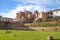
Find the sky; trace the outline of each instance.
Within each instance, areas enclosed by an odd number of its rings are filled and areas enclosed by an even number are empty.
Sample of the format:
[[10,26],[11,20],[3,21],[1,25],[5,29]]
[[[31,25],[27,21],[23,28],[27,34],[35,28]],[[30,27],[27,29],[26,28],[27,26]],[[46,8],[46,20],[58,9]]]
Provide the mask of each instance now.
[[60,8],[60,0],[0,0],[0,15],[4,17],[15,18],[16,17],[16,13],[19,11],[24,11],[25,10],[33,12],[36,10],[38,10],[40,12],[44,12],[50,10],[56,9]]

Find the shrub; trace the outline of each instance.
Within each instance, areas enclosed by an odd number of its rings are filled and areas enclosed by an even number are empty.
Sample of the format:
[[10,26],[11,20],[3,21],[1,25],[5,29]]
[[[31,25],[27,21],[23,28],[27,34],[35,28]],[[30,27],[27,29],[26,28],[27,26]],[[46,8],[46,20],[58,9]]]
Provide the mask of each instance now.
[[3,32],[5,33],[3,34],[7,34],[12,32],[8,30]]
[[16,36],[14,33],[13,36]]
[[58,28],[55,28],[55,31],[58,31]]
[[53,27],[60,26],[60,23],[58,22],[54,22],[56,21],[52,22],[46,22],[34,23],[31,24],[30,27]]

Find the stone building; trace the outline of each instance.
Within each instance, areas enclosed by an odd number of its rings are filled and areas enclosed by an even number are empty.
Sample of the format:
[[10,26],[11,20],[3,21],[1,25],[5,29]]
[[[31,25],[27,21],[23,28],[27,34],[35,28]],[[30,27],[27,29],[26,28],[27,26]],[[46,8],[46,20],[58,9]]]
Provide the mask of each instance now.
[[1,23],[2,21],[7,22],[9,22],[7,21],[12,22],[13,19],[11,18],[2,17],[1,19]]
[[24,19],[25,17],[25,16],[24,12],[20,11],[16,13],[16,18],[19,19]]
[[16,13],[16,19],[19,21],[23,19],[25,22],[25,20],[29,21],[36,20],[34,21],[38,20],[42,20],[41,19],[43,20],[46,16],[44,12],[39,12],[36,10],[33,15],[32,12],[28,11],[25,10],[24,12],[20,11]]
[[45,13],[43,12],[38,12],[37,9],[34,13],[34,18],[36,19],[40,18],[44,18],[45,17]]
[[37,10],[35,11],[33,16],[34,16],[35,21],[39,21],[37,20],[42,21],[46,18],[46,16],[45,12],[38,12]]
[[19,20],[24,19],[24,20],[28,19],[32,19],[32,12],[28,11],[25,10],[24,12],[20,11],[16,13],[16,19]]
[[32,12],[24,10],[26,11],[24,11],[25,15],[25,19],[31,19],[32,17]]
[[32,21],[33,16],[32,18],[32,12],[24,10],[24,12],[20,11],[16,13],[16,19],[14,19],[14,22],[16,22],[20,21],[24,23],[31,23]]
[[33,15],[34,19],[37,19],[38,17],[39,12],[36,10]]

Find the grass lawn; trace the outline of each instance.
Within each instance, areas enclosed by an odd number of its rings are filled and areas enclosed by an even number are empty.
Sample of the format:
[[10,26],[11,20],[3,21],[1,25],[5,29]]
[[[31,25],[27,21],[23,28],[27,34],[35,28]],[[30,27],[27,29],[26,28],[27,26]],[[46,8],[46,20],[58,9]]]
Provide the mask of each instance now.
[[[10,29],[11,33],[5,33],[7,34],[3,33],[7,30],[0,30],[0,40],[47,40],[47,36],[53,36],[55,40],[60,40],[60,32],[54,32],[56,31],[51,32],[43,31],[28,31],[16,30],[11,30]],[[15,36],[12,35],[15,34]]]

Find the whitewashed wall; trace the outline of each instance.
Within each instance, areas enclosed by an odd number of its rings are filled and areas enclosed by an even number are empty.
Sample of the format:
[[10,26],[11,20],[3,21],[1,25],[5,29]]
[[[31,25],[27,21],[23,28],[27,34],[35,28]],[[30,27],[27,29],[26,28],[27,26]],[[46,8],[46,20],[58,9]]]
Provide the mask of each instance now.
[[60,11],[55,11],[54,10],[53,15],[60,16]]
[[53,17],[60,16],[60,11],[53,11]]
[[39,13],[38,16],[40,18],[42,18],[42,13]]

